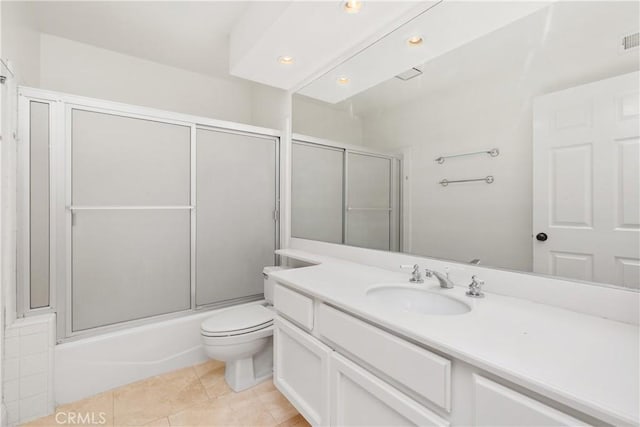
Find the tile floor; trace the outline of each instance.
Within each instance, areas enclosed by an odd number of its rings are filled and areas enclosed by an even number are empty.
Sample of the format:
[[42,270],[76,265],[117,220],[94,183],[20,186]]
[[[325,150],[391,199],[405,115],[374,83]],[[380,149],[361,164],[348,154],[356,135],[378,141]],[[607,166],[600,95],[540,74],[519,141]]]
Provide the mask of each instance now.
[[204,363],[137,382],[76,402],[58,407],[55,414],[27,423],[24,427],[69,425],[134,426],[258,426],[301,427],[310,426],[307,422],[275,387],[270,380],[250,389],[239,393],[233,392],[227,385],[224,379],[224,362],[211,361]]

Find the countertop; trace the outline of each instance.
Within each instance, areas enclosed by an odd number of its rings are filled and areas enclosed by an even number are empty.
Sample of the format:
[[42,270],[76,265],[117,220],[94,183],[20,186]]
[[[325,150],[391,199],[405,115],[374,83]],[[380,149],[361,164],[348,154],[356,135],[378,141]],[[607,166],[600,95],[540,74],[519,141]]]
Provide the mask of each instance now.
[[473,308],[469,313],[457,315],[428,315],[405,312],[389,308],[366,297],[366,289],[384,283],[408,283],[409,273],[400,273],[300,251],[284,249],[276,252],[280,255],[318,265],[275,272],[271,274],[277,281],[324,301],[422,344],[497,375],[584,413],[612,424],[640,424],[640,342],[638,326],[596,317],[526,300],[486,293],[486,298],[476,299],[465,296],[466,287],[457,286],[453,289],[441,289],[435,279],[426,279],[424,284],[414,285],[461,300]]

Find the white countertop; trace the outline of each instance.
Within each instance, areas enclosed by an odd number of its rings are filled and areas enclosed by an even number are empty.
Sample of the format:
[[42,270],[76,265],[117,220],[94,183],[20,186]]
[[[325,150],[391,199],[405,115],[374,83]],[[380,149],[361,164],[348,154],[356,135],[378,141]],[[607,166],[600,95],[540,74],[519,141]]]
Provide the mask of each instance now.
[[614,321],[520,299],[487,293],[484,299],[474,299],[464,296],[466,288],[441,289],[435,279],[428,279],[420,286],[459,299],[472,307],[470,312],[460,315],[425,315],[394,310],[369,300],[364,293],[372,286],[387,282],[408,282],[409,274],[395,272],[295,250],[279,250],[277,254],[319,265],[275,272],[271,275],[278,281],[391,330],[399,334],[497,375],[582,412],[612,424],[640,424],[640,342],[638,326]]

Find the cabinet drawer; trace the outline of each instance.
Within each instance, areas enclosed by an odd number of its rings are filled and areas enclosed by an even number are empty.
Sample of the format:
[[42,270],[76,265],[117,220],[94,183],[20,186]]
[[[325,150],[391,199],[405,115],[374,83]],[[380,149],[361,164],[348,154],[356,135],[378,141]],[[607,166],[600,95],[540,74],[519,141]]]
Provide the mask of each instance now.
[[451,377],[451,362],[446,359],[342,312],[323,304],[318,308],[316,329],[320,335],[411,391],[448,411],[451,405],[450,387]]
[[329,425],[329,361],[332,350],[310,335],[277,315],[274,326],[274,384],[312,425]]
[[585,423],[555,409],[545,405],[533,399],[485,378],[474,374],[474,426],[512,426],[516,425],[523,426],[585,426]]
[[359,367],[352,362],[334,352],[331,357],[330,364],[331,378],[330,382],[331,398],[331,425],[338,426],[393,426],[397,427],[406,426],[449,426],[448,422],[383,381]]
[[314,316],[313,309],[313,300],[310,298],[276,283],[274,291],[274,305],[276,310],[283,315],[309,331],[313,329]]

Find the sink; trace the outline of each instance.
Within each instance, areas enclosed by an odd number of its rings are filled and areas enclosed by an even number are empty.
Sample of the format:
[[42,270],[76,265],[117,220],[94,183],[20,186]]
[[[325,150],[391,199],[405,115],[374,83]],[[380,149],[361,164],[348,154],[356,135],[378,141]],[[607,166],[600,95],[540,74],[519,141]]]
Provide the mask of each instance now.
[[453,315],[468,313],[471,309],[468,305],[458,300],[427,289],[423,289],[402,285],[387,284],[375,286],[367,290],[366,295],[372,301],[389,308],[406,312],[434,315]]

